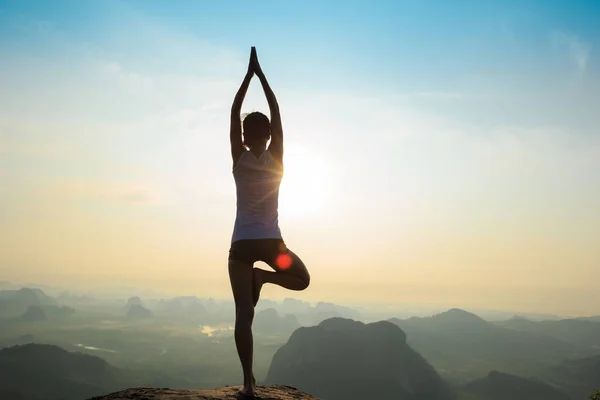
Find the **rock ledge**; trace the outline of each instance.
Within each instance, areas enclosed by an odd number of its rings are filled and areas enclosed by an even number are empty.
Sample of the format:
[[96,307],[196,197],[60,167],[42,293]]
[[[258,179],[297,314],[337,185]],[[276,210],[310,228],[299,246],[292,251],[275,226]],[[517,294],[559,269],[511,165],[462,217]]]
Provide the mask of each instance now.
[[[238,397],[238,391],[242,388],[239,386],[230,386],[212,390],[181,390],[165,388],[132,388],[106,395],[94,397],[88,400],[244,400],[250,398]],[[257,387],[256,400],[320,400],[315,397],[309,395],[293,387],[277,385],[261,386]]]

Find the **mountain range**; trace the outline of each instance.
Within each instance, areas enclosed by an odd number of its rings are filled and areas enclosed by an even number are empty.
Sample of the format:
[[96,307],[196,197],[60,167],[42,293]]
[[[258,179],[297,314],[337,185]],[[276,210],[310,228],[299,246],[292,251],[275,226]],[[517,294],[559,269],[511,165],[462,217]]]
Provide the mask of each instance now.
[[455,383],[464,383],[473,377],[483,377],[493,370],[498,369],[519,375],[528,376],[534,372],[570,357],[583,357],[590,354],[584,345],[566,342],[541,332],[518,330],[496,325],[466,311],[458,309],[449,310],[426,318],[413,317],[408,319],[390,319],[406,333],[408,343],[428,360],[444,377]]
[[596,321],[592,318],[582,319],[566,319],[551,321],[534,321],[527,319],[519,317],[496,323],[499,326],[521,331],[547,335],[562,341],[581,346],[586,346],[600,353],[600,322]]

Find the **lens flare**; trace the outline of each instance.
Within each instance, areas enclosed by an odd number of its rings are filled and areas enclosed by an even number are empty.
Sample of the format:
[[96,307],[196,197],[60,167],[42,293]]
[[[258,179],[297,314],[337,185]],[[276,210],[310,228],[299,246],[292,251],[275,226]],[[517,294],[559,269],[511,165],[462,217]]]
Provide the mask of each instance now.
[[287,269],[291,266],[292,262],[292,257],[288,254],[283,253],[278,255],[275,261],[277,266],[282,269]]

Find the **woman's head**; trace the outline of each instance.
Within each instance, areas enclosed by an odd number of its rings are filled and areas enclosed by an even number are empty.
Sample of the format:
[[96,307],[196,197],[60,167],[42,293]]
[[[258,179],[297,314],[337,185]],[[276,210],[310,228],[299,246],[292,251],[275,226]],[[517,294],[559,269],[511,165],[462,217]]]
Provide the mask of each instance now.
[[243,121],[243,133],[244,145],[251,147],[256,144],[262,143],[266,144],[270,137],[270,122],[267,116],[259,112],[252,112],[245,117]]

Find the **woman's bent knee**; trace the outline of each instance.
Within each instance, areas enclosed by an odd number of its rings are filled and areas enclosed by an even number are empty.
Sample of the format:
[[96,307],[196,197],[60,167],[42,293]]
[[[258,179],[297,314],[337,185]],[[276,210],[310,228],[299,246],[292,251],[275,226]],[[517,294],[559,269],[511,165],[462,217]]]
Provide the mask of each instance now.
[[310,284],[310,276],[307,272],[304,276],[300,277],[304,285],[301,289],[302,290],[303,290],[307,289]]
[[293,261],[289,272],[293,274],[303,281],[303,285],[299,290],[305,290],[310,284],[310,275],[303,261],[299,258],[300,257],[291,251],[290,252]]
[[305,286],[304,289],[307,289],[309,287],[310,283],[310,278],[309,276],[305,282]]

